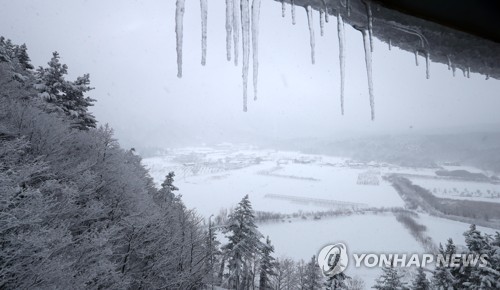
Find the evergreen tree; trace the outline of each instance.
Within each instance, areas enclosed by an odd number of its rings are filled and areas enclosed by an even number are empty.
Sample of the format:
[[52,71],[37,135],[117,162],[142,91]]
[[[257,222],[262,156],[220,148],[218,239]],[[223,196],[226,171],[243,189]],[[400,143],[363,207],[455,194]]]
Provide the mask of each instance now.
[[347,285],[347,280],[351,279],[350,278],[350,277],[343,273],[339,273],[339,274],[334,275],[327,278],[325,284],[325,289],[329,290],[344,289],[349,289]]
[[229,287],[233,288],[244,289],[248,288],[248,283],[251,272],[252,264],[256,256],[264,246],[260,240],[262,235],[257,229],[254,221],[255,217],[248,195],[246,195],[240,202],[233,212],[229,216],[228,225],[224,231],[229,241],[223,248],[224,253],[227,258],[229,273]]
[[406,283],[402,282],[401,279],[403,276],[398,273],[397,269],[393,267],[391,262],[391,265],[385,265],[382,269],[383,273],[380,277],[376,279],[376,284],[372,288],[383,290],[399,290],[406,289]]
[[318,265],[316,260],[316,256],[312,256],[311,260],[307,264],[305,268],[304,285],[303,289],[310,290],[320,289],[322,284],[322,276],[320,272],[321,270]]
[[77,78],[76,82],[70,82],[65,80],[68,67],[60,62],[60,55],[55,51],[52,58],[49,63],[47,68],[40,67],[37,71],[38,83],[34,86],[40,91],[39,96],[52,105],[52,111],[60,111],[71,117],[73,127],[84,130],[96,127],[96,121],[94,117],[87,109],[93,105],[94,99],[85,96],[85,93],[93,89],[90,85],[89,74]]
[[259,285],[260,289],[271,289],[270,277],[275,275],[275,270],[274,272],[275,264],[275,260],[272,256],[273,251],[274,253],[274,248],[271,244],[269,237],[267,236],[265,244],[261,252],[262,256],[260,262],[260,268]]
[[[477,265],[467,265],[463,264],[460,270],[461,274],[458,287],[465,287],[469,289],[494,289],[499,283],[500,276],[498,272],[492,271],[491,264],[484,267],[480,267]],[[492,251],[492,243],[490,243],[491,238],[486,235],[481,235],[481,233],[473,223],[468,230],[464,234],[466,243],[468,250],[468,255],[472,255],[477,258],[481,255],[491,255]]]
[[411,286],[411,289],[414,290],[430,290],[430,283],[428,279],[427,280],[426,275],[422,267],[419,267],[417,270],[417,274]]
[[15,51],[15,55],[21,65],[23,69],[27,70],[29,69],[33,69],[34,67],[30,62],[32,61],[31,60],[28,55],[27,50],[27,48],[25,44],[23,44],[19,46],[16,46]]
[[[453,289],[453,285],[456,283],[455,279],[452,274],[451,275],[450,268],[446,265],[436,265],[436,268],[433,275],[432,282],[433,287],[437,289],[441,289],[445,290],[449,289]],[[439,252],[442,256],[447,254],[443,248],[442,244],[440,244],[439,247]],[[451,248],[447,249],[451,251]],[[449,252],[451,254],[455,252]]]

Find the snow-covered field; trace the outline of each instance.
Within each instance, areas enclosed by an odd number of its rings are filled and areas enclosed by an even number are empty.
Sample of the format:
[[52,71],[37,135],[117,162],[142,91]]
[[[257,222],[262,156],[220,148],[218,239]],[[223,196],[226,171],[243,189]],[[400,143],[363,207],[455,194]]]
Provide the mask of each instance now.
[[[392,214],[382,214],[378,215],[369,214],[363,215],[333,218],[320,220],[298,221],[275,224],[264,224],[259,227],[262,233],[270,236],[275,246],[277,257],[285,256],[307,261],[324,246],[330,243],[342,242],[348,246],[348,252],[360,254],[365,253],[420,253],[424,250],[413,238],[407,230],[398,222]],[[353,268],[354,261],[350,261],[346,274],[362,277],[366,285],[373,285],[376,277],[382,272],[379,268]]]
[[[221,208],[230,208],[236,205],[244,195],[249,194],[254,210],[288,214],[298,212],[324,211],[336,206],[336,202],[353,202],[359,207],[404,207],[404,203],[391,185],[381,177],[385,174],[394,173],[436,177],[433,169],[404,168],[388,164],[357,163],[345,158],[269,150],[262,150],[246,146],[232,146],[228,144],[214,148],[187,148],[171,150],[161,156],[143,159],[158,186],[169,171],[176,171],[175,183],[186,205],[197,210],[199,214],[207,218],[212,214],[217,215]],[[260,224],[259,228],[262,233],[269,236],[275,248],[276,256],[308,260],[328,243],[343,242],[348,246],[348,251],[359,253],[420,253],[424,251],[423,247],[395,217],[392,213],[378,214],[367,213],[313,220],[313,219],[288,218],[283,221]],[[444,243],[450,236],[459,246],[464,244],[463,232],[469,228],[468,224],[422,214],[415,220],[427,227],[426,235],[432,238],[435,243]],[[435,188],[444,189],[455,188],[473,192],[479,190],[484,193],[500,191],[496,185],[425,178],[411,178],[416,183],[431,190]],[[380,273],[380,269],[353,269],[351,264],[346,274],[361,277],[369,288]],[[477,227],[482,231],[493,233],[493,229]],[[483,194],[480,198],[492,201]],[[312,202],[313,198],[325,202]],[[281,198],[269,198],[275,195]]]
[[500,184],[486,182],[472,181],[464,181],[440,179],[414,178],[410,178],[413,183],[429,190],[436,196],[442,198],[446,198],[466,200],[472,200],[494,202],[500,203]]
[[156,183],[160,184],[169,171],[176,171],[176,183],[188,207],[196,208],[199,213],[206,217],[218,213],[221,208],[229,208],[237,203],[244,195],[249,194],[254,210],[290,213],[300,211],[325,210],[325,206],[316,204],[293,203],[289,201],[266,198],[266,195],[274,194],[357,203],[361,206],[380,207],[400,207],[404,205],[398,194],[389,184],[380,178],[380,173],[374,172],[380,180],[380,185],[369,185],[357,184],[359,175],[371,168],[347,167],[346,159],[302,154],[295,152],[286,152],[263,150],[247,150],[215,149],[211,152],[204,148],[192,148],[190,152],[183,151],[174,151],[165,156],[145,159],[144,161]]

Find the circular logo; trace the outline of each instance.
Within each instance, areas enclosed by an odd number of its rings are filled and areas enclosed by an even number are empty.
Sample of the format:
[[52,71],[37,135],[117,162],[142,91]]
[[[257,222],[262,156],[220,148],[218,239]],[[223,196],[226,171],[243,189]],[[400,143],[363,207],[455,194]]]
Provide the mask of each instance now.
[[342,272],[347,268],[348,262],[348,258],[346,245],[342,243],[338,243],[333,245],[328,245],[322,248],[318,255],[318,263],[321,269],[324,276],[329,277],[333,276]]

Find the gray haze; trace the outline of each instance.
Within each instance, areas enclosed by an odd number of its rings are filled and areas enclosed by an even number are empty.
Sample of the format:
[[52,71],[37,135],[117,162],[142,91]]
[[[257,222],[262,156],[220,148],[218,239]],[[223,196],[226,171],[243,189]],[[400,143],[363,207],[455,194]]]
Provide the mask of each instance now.
[[[223,0],[209,1],[208,24],[208,58],[206,67],[201,66],[201,30],[199,1],[187,1],[184,22],[184,78],[177,79],[174,24],[175,0],[136,1],[128,0],[113,1],[93,0],[0,0],[0,34],[18,43],[26,42],[33,64],[46,66],[53,50],[59,51],[63,62],[69,65],[70,79],[88,72],[95,90],[90,95],[98,101],[92,110],[101,123],[110,123],[121,142],[128,146],[161,146],[192,142],[232,141],[271,138],[281,139],[311,137],[323,138],[341,136],[385,133],[432,132],[465,128],[497,128],[500,121],[500,80],[484,80],[484,76],[473,74],[469,80],[459,70],[455,79],[445,65],[431,63],[431,80],[425,79],[425,60],[421,58],[420,67],[415,67],[414,55],[394,48],[389,52],[386,44],[375,40],[373,58],[376,120],[371,122],[362,39],[359,32],[346,25],[347,52],[345,116],[340,115],[338,42],[336,20],[333,16],[326,25],[324,38],[319,36],[319,14],[315,10],[316,66],[310,63],[309,35],[305,9],[297,8],[297,25],[291,25],[289,5],[286,18],[281,18],[281,4],[270,0],[262,1],[260,32],[260,56],[259,101],[249,101],[249,112],[242,113],[242,92],[241,69],[225,59],[225,8]],[[253,98],[251,84],[248,97]]]

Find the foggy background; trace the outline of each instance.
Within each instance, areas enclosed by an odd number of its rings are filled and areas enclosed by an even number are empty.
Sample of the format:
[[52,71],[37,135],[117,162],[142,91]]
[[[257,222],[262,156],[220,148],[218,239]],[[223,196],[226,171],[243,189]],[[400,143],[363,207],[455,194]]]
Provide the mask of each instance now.
[[497,131],[500,123],[499,81],[474,74],[467,80],[459,69],[455,78],[445,65],[431,63],[429,81],[425,77],[425,59],[420,56],[420,66],[415,66],[414,55],[395,48],[389,51],[387,44],[374,39],[373,66],[376,120],[371,122],[363,46],[361,34],[346,24],[346,59],[345,116],[340,115],[340,81],[336,17],[331,16],[325,27],[325,36],[320,38],[319,13],[314,11],[316,43],[316,65],[311,65],[310,57],[309,34],[305,9],[297,7],[297,25],[291,25],[290,5],[286,7],[286,18],[281,18],[281,4],[270,0],[262,1],[260,24],[260,68],[258,101],[254,102],[250,68],[249,89],[249,112],[242,112],[241,46],[239,67],[226,60],[225,39],[225,4],[223,0],[209,1],[208,22],[208,54],[206,67],[201,67],[201,26],[199,1],[186,1],[184,20],[184,77],[177,79],[174,23],[175,1],[152,0],[148,1],[56,0],[45,1],[23,0],[0,0],[0,34],[18,43],[26,43],[33,64],[45,66],[54,50],[60,52],[62,62],[69,66],[69,80],[90,72],[92,86],[96,88],[87,95],[98,100],[92,110],[101,124],[108,123],[115,129],[116,136],[124,146],[170,146],[227,141],[236,142],[255,142],[301,138],[337,139],[347,137],[391,133],[449,133],[473,131]]

